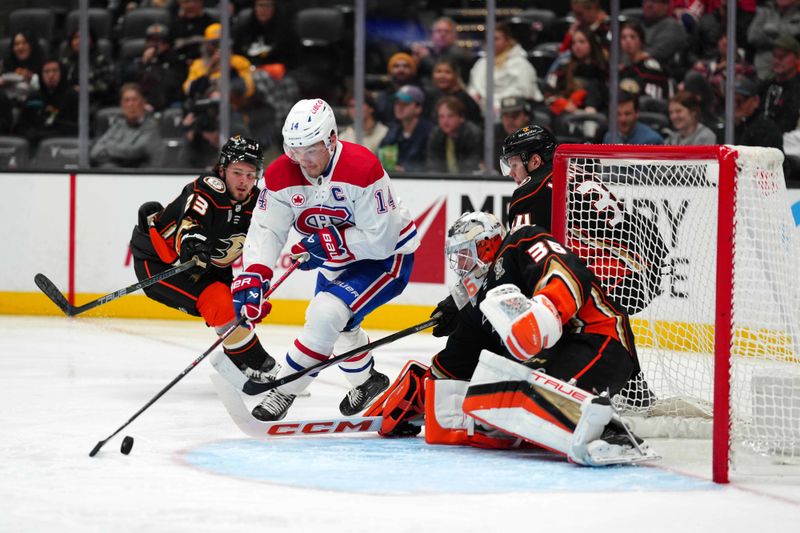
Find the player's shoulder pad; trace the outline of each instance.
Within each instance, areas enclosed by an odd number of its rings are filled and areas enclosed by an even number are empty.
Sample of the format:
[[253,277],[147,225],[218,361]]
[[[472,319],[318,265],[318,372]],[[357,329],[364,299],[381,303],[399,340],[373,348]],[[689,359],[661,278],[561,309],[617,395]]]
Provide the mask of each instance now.
[[308,185],[308,182],[303,175],[299,165],[295,163],[286,155],[282,154],[269,165],[264,173],[264,188],[270,191],[276,192],[284,189],[288,187]]
[[333,172],[332,181],[341,182],[361,187],[368,187],[383,178],[385,172],[378,158],[367,148],[357,144],[339,140],[342,150]]

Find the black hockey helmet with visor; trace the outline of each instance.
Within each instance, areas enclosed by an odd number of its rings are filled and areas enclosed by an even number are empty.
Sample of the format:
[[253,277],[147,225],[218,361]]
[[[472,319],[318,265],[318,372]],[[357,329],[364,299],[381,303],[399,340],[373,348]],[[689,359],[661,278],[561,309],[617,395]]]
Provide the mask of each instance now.
[[220,170],[226,168],[232,163],[243,162],[253,165],[256,169],[257,176],[262,175],[264,164],[264,159],[261,144],[254,140],[237,134],[229,139],[221,149],[218,164]]
[[558,145],[554,136],[546,129],[541,126],[533,124],[521,128],[504,139],[501,152],[500,165],[503,175],[510,175],[511,170],[510,157],[519,156],[526,169],[532,155],[537,154],[546,162],[551,161]]

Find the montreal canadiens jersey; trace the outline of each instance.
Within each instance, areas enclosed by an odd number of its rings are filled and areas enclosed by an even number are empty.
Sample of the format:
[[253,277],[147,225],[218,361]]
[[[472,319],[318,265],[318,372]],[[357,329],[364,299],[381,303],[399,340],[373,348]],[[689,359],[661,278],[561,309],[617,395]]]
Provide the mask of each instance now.
[[337,227],[343,240],[339,255],[324,263],[319,269],[332,279],[337,272],[360,260],[382,260],[397,254],[408,254],[414,252],[420,243],[415,223],[395,192],[388,175],[372,152],[357,144],[339,141],[327,172],[312,181],[306,178],[298,165],[284,154],[269,165],[264,175],[264,188],[258,198],[245,244],[244,265],[260,264],[274,268],[292,227],[304,238],[330,226]]

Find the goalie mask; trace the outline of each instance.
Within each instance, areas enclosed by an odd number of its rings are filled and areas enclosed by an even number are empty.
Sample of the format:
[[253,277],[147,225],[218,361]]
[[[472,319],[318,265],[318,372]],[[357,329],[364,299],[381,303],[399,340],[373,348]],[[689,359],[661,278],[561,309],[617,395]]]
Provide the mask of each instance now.
[[470,212],[464,214],[456,220],[448,230],[445,248],[450,268],[459,278],[459,282],[451,292],[459,308],[463,307],[468,300],[473,302],[498,251],[505,234],[505,230],[501,223],[493,214],[482,212]]

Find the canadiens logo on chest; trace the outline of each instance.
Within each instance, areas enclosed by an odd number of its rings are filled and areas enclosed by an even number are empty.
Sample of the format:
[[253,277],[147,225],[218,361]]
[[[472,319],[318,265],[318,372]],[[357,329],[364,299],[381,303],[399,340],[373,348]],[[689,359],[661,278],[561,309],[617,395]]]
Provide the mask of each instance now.
[[300,234],[309,235],[313,234],[326,227],[335,226],[341,230],[353,225],[353,216],[351,212],[347,207],[341,206],[323,206],[310,207],[303,210],[298,216],[295,223],[295,227]]

